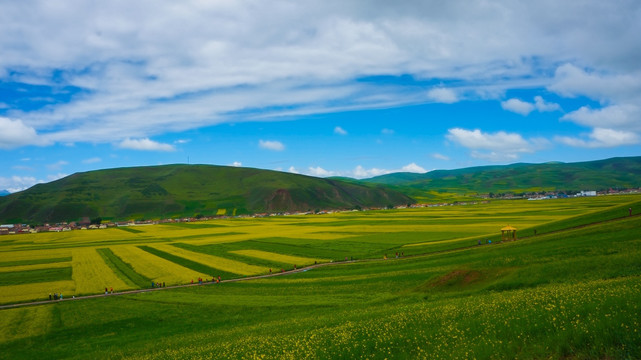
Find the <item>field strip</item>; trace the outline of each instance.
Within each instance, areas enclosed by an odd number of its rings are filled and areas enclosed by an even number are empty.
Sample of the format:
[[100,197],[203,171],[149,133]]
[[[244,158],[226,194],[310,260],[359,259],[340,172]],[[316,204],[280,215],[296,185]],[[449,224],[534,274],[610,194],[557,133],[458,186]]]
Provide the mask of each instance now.
[[171,285],[187,283],[200,277],[206,278],[212,276],[200,273],[167,260],[149,253],[135,246],[115,246],[110,248],[114,254],[127,263],[138,273],[146,277],[151,279],[155,282],[164,282]]
[[72,277],[76,286],[76,294],[83,294],[104,292],[104,288],[112,288],[120,290],[132,288],[118,277],[108,265],[106,265],[102,258],[94,248],[79,248],[72,250],[72,264],[73,270]]
[[55,263],[48,263],[29,265],[22,265],[14,266],[0,267],[0,273],[7,272],[14,272],[25,271],[45,269],[70,267],[72,262],[57,262]]
[[61,293],[65,296],[71,297],[75,292],[76,287],[74,281],[70,280],[62,280],[64,281],[59,281],[40,283],[29,283],[25,284],[4,286],[0,287],[0,303],[4,303],[24,301],[36,299],[47,299],[49,293]]
[[6,256],[4,252],[0,252],[0,257],[7,259],[8,257],[12,261],[37,260],[55,258],[71,257],[71,251],[68,249],[48,249],[46,250],[27,250],[11,251],[7,253],[10,254]]
[[[383,261],[402,261],[406,259],[419,258],[432,256],[440,254],[464,251],[468,251],[477,246],[470,246],[461,248],[446,250],[425,254],[408,256],[400,259],[394,259],[384,260],[379,258],[373,259],[351,260],[326,263],[321,263],[297,269],[284,272],[232,279],[222,280],[221,283],[229,283],[255,280],[281,276],[285,276],[305,272],[317,268],[328,266],[334,266],[355,263],[380,262]],[[47,300],[24,303],[17,303],[0,305],[0,309],[7,309],[27,306],[42,305],[60,301],[73,301],[87,299],[98,298],[106,296],[135,294],[139,293],[172,289],[183,288],[194,286],[204,286],[197,283],[193,284],[178,285],[159,288],[132,290],[115,292],[111,295],[98,294],[94,295],[89,295],[72,298],[66,297],[62,300],[52,301]],[[217,284],[212,282],[209,285]]]
[[216,269],[240,275],[254,275],[268,272],[268,268],[248,264],[233,260],[211,255],[195,252],[179,248],[171,245],[159,244],[154,244],[152,247],[159,250],[211,267]]
[[300,266],[303,265],[309,265],[313,263],[320,262],[326,262],[330,261],[329,259],[311,258],[302,257],[287,255],[264,251],[258,250],[236,250],[229,253],[231,253],[251,257],[281,263],[296,265]]

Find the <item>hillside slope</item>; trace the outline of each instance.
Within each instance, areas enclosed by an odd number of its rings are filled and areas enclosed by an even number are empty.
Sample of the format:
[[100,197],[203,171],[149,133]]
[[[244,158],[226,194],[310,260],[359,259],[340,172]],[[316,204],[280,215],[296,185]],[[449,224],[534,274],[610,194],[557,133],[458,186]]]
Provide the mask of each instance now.
[[269,212],[305,211],[321,209],[348,209],[358,207],[384,206],[413,203],[412,199],[401,193],[387,189],[380,185],[363,185],[280,172],[256,169],[206,165],[168,165],[162,166],[123,168],[77,173],[50,183],[36,185],[27,190],[0,198],[0,223],[75,221],[83,217],[113,219],[135,219],[166,218],[180,216],[253,213]]
[[397,173],[370,178],[362,181],[369,183],[392,185],[398,189],[413,195],[421,191],[445,191],[453,193],[477,193],[481,194],[513,192],[566,191],[597,190],[612,188],[636,188],[641,187],[641,157],[626,157],[586,162],[530,164],[521,163],[503,166],[493,166],[475,167],[452,170],[436,170],[424,174],[406,173]]

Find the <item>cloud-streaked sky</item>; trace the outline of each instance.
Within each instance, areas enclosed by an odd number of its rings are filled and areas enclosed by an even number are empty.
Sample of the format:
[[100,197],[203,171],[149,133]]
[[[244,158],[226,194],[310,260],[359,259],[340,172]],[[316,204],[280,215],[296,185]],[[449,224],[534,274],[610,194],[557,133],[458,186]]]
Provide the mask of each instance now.
[[641,154],[641,2],[637,1],[331,1],[117,1],[98,2],[78,0],[42,1],[0,2],[0,188],[15,191],[76,172],[115,167],[180,163],[199,163],[263,168],[321,176],[369,177],[396,171],[424,171],[516,162],[581,161]]

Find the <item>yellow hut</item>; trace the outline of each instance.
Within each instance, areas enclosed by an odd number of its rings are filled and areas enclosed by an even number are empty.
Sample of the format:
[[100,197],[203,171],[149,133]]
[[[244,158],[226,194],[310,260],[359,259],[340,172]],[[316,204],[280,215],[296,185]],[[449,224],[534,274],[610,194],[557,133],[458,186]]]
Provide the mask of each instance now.
[[501,229],[501,237],[502,241],[514,240],[518,239],[516,237],[516,233],[517,229],[509,225]]

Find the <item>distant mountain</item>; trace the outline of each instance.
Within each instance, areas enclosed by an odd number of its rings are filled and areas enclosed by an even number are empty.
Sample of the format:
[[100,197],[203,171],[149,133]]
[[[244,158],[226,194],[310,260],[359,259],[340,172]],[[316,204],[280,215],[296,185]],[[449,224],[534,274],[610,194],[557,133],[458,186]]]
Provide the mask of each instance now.
[[410,173],[395,173],[362,180],[362,182],[389,185],[410,195],[417,197],[428,192],[445,192],[462,194],[476,193],[481,194],[510,192],[515,193],[549,191],[566,191],[599,190],[614,188],[636,188],[641,187],[641,157],[625,157],[594,161],[571,163],[565,163],[553,162],[541,164],[532,164],[520,163],[503,166],[493,166],[473,167],[454,170],[437,170],[422,174]]
[[9,191],[5,190],[0,190],[0,196],[2,196],[9,195],[10,193]]
[[37,184],[29,189],[0,198],[0,223],[75,221],[84,217],[110,219],[151,219],[203,215],[306,211],[376,207],[413,203],[413,199],[401,193],[376,184],[354,184],[341,181],[259,169],[204,165],[169,165],[163,166],[120,168],[79,173],[45,184]]

